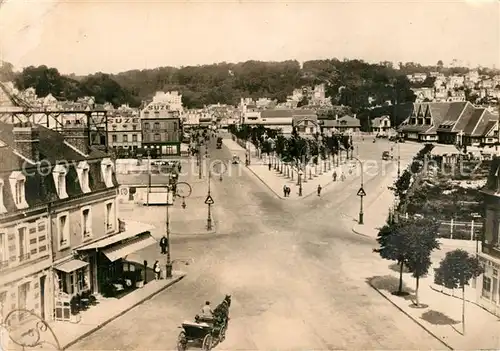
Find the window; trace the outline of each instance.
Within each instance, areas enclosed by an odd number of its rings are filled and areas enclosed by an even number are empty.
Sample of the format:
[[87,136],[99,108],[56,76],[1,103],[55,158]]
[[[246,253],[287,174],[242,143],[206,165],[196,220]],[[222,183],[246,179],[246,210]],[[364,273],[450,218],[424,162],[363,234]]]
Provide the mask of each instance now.
[[102,179],[108,188],[112,187],[114,186],[113,179],[113,164],[110,158],[106,158],[101,161],[101,173]]
[[77,280],[78,289],[80,292],[85,290],[86,288],[85,275],[85,271],[84,269],[80,269],[76,271],[76,282]]
[[56,271],[57,273],[58,285],[59,291],[63,292],[67,294],[68,292],[67,286],[66,275],[65,273],[60,271]]
[[[23,284],[18,287],[18,308],[21,309],[27,309],[27,300],[30,287],[30,283],[28,282]],[[28,314],[21,313],[20,312],[19,317],[20,320],[24,319],[27,315]]]
[[25,227],[21,227],[19,228],[18,229],[18,247],[19,261],[22,262],[28,260],[30,257],[30,255],[28,247],[27,228]]
[[134,134],[132,136],[132,142],[137,142],[138,141],[137,136],[138,135]]
[[123,142],[126,142],[124,143],[128,142],[128,135],[123,135]]
[[133,125],[132,128],[133,131],[136,131],[137,129],[137,125]]
[[154,129],[156,130],[160,129],[160,123],[159,122],[155,122],[154,125]]
[[149,123],[144,123],[144,129],[149,129],[150,127]]
[[498,279],[494,277],[492,279],[492,285],[491,298],[493,302],[497,302],[497,295]]
[[59,249],[62,249],[68,247],[70,243],[69,242],[69,224],[68,219],[69,213],[64,213],[66,214],[61,214],[58,216],[57,223],[57,228],[59,245]]
[[3,180],[0,179],[0,213],[5,213],[6,211],[6,209],[4,205],[4,196],[3,198],[4,190],[4,185]]
[[15,203],[17,204],[21,204],[23,200],[25,184],[25,182],[24,180],[20,180],[16,182],[15,189]]
[[92,231],[91,220],[91,210],[90,208],[86,208],[82,210],[82,225],[81,223],[82,229],[82,236],[85,238],[89,238],[87,237],[91,236]]
[[[138,119],[137,118],[133,118],[132,121],[132,123],[138,123]],[[134,127],[135,129],[135,126]]]
[[483,276],[482,296],[483,297],[489,299],[490,299],[491,293],[491,280],[489,277],[485,276]]
[[176,131],[177,131],[178,127],[177,129],[177,122],[174,122],[173,125],[173,130]]
[[154,141],[161,141],[161,135],[159,133],[155,133],[154,136]]
[[66,189],[66,176],[67,172],[66,168],[62,165],[56,165],[53,170],[53,177],[57,192],[60,199],[63,199],[68,197],[68,195]]
[[89,179],[90,175],[89,164],[85,161],[81,161],[78,165],[76,169],[81,189],[85,193],[91,192]]
[[107,231],[112,231],[114,228],[115,221],[114,208],[114,204],[113,202],[110,202],[106,203],[106,223]]
[[112,142],[115,143],[117,142],[117,135],[113,134],[112,137]]
[[71,295],[75,294],[76,290],[75,281],[75,277],[74,272],[70,273],[69,272],[70,285],[70,293]]
[[166,146],[166,154],[170,155],[175,154],[174,149],[174,147],[170,145]]
[[0,233],[0,269],[1,269],[8,265],[9,258],[8,257],[7,235],[4,233]]
[[127,130],[128,126],[129,125],[124,124],[122,127],[123,130]]

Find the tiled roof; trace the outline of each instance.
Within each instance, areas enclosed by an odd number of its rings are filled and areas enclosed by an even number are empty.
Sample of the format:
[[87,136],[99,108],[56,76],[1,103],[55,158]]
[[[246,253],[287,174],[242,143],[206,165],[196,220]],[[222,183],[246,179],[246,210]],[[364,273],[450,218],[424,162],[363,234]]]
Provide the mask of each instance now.
[[472,131],[471,136],[486,136],[496,124],[498,120],[496,116],[490,112],[486,110],[484,110],[484,112],[476,125],[475,129]]
[[460,105],[464,105],[464,108],[462,110],[458,115],[459,115],[457,122],[454,126],[453,130],[451,131],[463,131],[467,124],[470,119],[475,112],[476,108],[470,103],[465,101],[465,105],[464,103],[457,103]]
[[357,119],[349,116],[345,116],[336,120],[323,120],[323,125],[324,127],[345,128],[359,128],[360,126],[360,121]]
[[485,109],[481,108],[477,108],[479,109],[475,109],[474,113],[471,115],[467,124],[463,129],[465,135],[471,135],[473,132],[485,111]]
[[293,114],[292,110],[284,109],[271,109],[267,110],[263,110],[261,113],[261,118],[284,118],[288,117],[292,118]]

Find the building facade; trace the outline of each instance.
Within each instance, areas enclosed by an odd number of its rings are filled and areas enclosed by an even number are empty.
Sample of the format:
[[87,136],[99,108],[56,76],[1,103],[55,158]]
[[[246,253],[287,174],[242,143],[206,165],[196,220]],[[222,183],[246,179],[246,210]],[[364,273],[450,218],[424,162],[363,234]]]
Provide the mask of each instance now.
[[124,154],[134,155],[141,146],[142,144],[142,137],[140,116],[137,110],[125,107],[122,107],[108,113],[107,124],[109,146],[117,155]]
[[482,190],[485,201],[485,212],[481,250],[477,255],[484,269],[484,274],[478,277],[476,282],[477,300],[479,305],[498,316],[500,316],[500,286],[499,282],[500,278],[500,243],[499,239],[500,223],[500,158],[496,157],[493,160],[486,186]]
[[144,150],[152,157],[158,157],[179,156],[181,153],[182,127],[180,113],[175,110],[170,110],[170,104],[165,102],[157,102],[153,101],[144,108],[141,114],[142,145]]
[[0,296],[4,314],[16,309],[26,309],[36,313],[46,320],[73,320],[74,314],[71,310],[72,301],[86,295],[102,293],[110,282],[119,282],[122,271],[122,259],[125,255],[155,242],[147,231],[148,226],[124,223],[120,225],[117,212],[117,183],[111,158],[105,153],[89,146],[87,126],[80,124],[66,124],[63,134],[35,124],[1,124],[0,131],[2,165],[0,181],[0,271]]

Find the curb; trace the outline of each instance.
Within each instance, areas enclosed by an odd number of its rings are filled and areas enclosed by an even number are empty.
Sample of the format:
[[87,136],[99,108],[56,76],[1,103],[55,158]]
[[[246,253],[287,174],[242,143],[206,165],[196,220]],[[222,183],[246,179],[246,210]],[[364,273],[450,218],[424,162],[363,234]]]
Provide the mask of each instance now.
[[277,198],[281,200],[285,200],[284,197],[281,196],[268,185],[265,181],[250,168],[245,166],[245,170],[246,169],[249,171],[258,179],[274,194]]
[[450,350],[454,350],[454,348],[444,341],[425,326],[415,318],[405,311],[384,294],[378,289],[374,286],[372,284],[369,280],[368,284],[378,293],[385,299],[388,301],[401,312],[413,321],[428,333],[442,344],[448,349]]
[[158,290],[154,292],[150,295],[145,297],[114,316],[93,328],[64,345],[60,346],[62,350],[65,350],[100,329],[116,319],[120,317],[134,308],[148,300],[149,300],[157,295],[161,292],[175,284],[184,278],[186,274],[182,274],[174,279],[163,287]]
[[373,239],[375,240],[375,238],[373,238],[373,237],[359,232],[354,229],[354,228],[353,226],[352,231],[353,233],[367,238]]

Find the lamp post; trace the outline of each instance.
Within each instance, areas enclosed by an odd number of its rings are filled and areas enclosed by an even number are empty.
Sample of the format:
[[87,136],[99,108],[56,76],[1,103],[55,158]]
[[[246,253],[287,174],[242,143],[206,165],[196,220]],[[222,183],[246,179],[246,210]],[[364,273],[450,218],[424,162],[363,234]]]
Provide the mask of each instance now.
[[364,178],[363,163],[356,157],[352,157],[360,164],[361,170],[361,174],[360,181],[361,179],[360,188],[357,194],[360,198],[360,205],[359,218],[358,223],[362,225],[364,222],[363,201],[363,197],[367,195],[366,194],[364,188]]
[[302,170],[299,170],[298,174],[299,190],[299,194],[297,195],[302,196],[302,177],[303,173]]
[[[174,192],[174,188],[172,184],[170,184],[170,174],[169,177],[169,184],[167,185],[166,212],[166,235],[168,246],[167,251],[166,274],[166,278],[172,278],[172,265],[171,254],[170,231],[170,218],[169,207],[173,204]],[[190,196],[192,191],[191,187],[188,183],[184,182],[178,182],[175,188],[175,195],[183,198],[182,208],[185,209],[186,207],[185,198]],[[185,191],[179,191],[184,185],[187,187]]]
[[207,197],[205,201],[208,207],[207,212],[207,231],[208,231],[212,230],[212,226],[211,209],[211,205],[213,204],[213,200],[211,196],[211,191],[210,187],[211,181],[211,170],[209,170],[208,179],[208,190]]
[[397,179],[401,178],[400,177],[400,145],[399,141],[395,142],[397,143],[397,149],[398,153],[397,160]]

